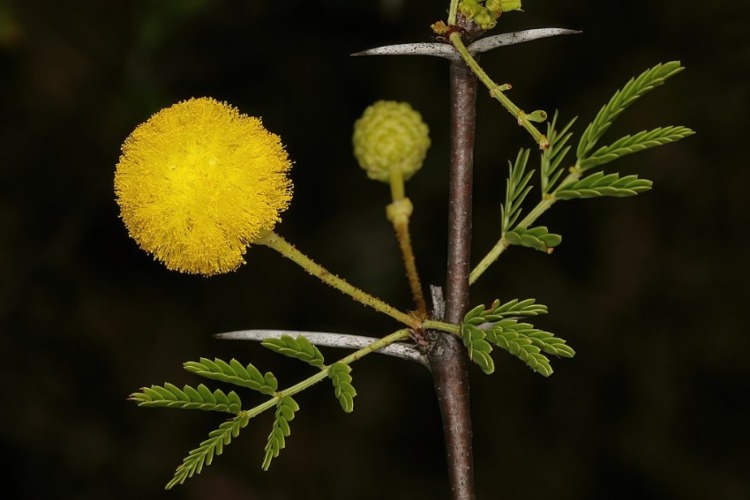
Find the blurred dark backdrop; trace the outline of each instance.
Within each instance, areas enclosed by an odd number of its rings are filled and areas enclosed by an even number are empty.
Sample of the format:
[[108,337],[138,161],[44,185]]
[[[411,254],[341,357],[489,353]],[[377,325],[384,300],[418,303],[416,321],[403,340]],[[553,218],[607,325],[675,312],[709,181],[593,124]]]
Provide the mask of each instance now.
[[[440,421],[430,377],[423,368],[373,356],[355,365],[356,412],[344,416],[327,387],[304,392],[287,448],[266,474],[259,469],[271,417],[260,416],[204,474],[171,492],[161,490],[180,460],[222,420],[215,414],[139,409],[125,398],[140,386],[167,381],[199,383],[180,369],[182,362],[204,356],[236,357],[275,371],[283,384],[295,382],[308,371],[253,344],[214,341],[212,333],[245,328],[311,329],[383,335],[396,325],[307,277],[302,271],[264,248],[250,248],[245,267],[230,275],[208,279],[167,272],[129,240],[113,199],[113,173],[123,138],[156,110],[188,97],[208,95],[231,102],[281,135],[294,161],[295,198],[278,231],[336,273],[404,308],[410,303],[391,231],[383,216],[387,187],[367,181],[350,154],[350,128],[365,106],[378,99],[409,100],[430,125],[434,144],[424,168],[406,187],[415,205],[413,236],[424,281],[439,284],[444,280],[447,160],[447,62],[429,58],[350,58],[349,53],[388,43],[430,40],[429,24],[445,16],[448,0],[285,0],[159,0],[101,1],[0,0],[0,373],[3,498],[259,498],[263,499],[448,498]],[[559,109],[564,120],[579,114],[578,132],[626,79],[659,62],[680,59],[688,69],[622,115],[609,137],[661,125],[684,124],[699,133],[683,142],[620,160],[616,168],[655,180],[655,190],[640,197],[560,203],[543,221],[566,239],[553,256],[513,249],[473,288],[473,302],[535,296],[552,311],[538,324],[566,338],[579,352],[574,360],[554,360],[555,375],[546,380],[499,351],[493,376],[471,371],[479,498],[681,498],[750,499],[748,334],[744,314],[747,282],[748,161],[743,154],[748,138],[750,52],[747,0],[628,2],[527,2],[525,12],[503,16],[501,31],[550,26],[577,28],[584,34],[498,50],[482,60],[491,76],[514,85],[511,97],[525,109]],[[499,230],[499,210],[507,161],[531,142],[501,107],[481,92],[476,156],[475,261],[492,246]]]

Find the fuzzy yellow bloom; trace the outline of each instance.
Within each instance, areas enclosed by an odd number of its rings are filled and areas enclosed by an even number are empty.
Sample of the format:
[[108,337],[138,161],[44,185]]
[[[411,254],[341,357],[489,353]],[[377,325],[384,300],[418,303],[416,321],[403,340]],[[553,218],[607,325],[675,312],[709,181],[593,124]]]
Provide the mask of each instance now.
[[212,275],[232,271],[242,264],[247,245],[273,228],[291,199],[291,183],[287,176],[291,163],[279,137],[265,129],[259,119],[242,114],[234,107],[210,98],[198,98],[184,101],[162,110],[134,130],[124,143],[115,175],[115,191],[122,218],[131,237],[145,250],[172,270],[195,274]]

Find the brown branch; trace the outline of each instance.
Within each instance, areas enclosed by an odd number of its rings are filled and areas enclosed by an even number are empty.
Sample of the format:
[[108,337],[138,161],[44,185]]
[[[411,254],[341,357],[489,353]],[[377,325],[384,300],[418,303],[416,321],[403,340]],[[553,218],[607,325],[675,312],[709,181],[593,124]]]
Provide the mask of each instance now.
[[[462,62],[452,62],[450,71],[451,97],[451,155],[449,197],[449,233],[445,321],[456,324],[460,322],[468,306],[469,266],[471,234],[471,216],[473,149],[475,126],[475,108],[477,81],[469,68]],[[466,352],[459,338],[453,335],[439,333],[428,356],[443,422],[450,486],[455,500],[471,500],[475,495],[472,448],[472,438],[467,359]]]

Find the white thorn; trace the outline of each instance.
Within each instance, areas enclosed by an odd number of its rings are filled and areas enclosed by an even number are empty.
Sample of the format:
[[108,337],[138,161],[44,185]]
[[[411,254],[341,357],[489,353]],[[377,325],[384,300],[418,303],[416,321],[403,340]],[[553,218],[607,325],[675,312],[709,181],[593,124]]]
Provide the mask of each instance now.
[[460,56],[451,44],[443,43],[438,43],[415,43],[392,45],[379,47],[351,54],[353,56],[395,55],[424,55],[440,57],[455,61],[460,60]]
[[581,33],[580,31],[560,28],[542,28],[501,34],[480,39],[466,47],[472,55],[486,52],[495,48],[521,43],[523,43],[539,39],[553,36],[574,34]]
[[[553,36],[575,34],[580,33],[580,31],[558,28],[541,28],[509,33],[505,33],[480,39],[466,47],[472,55],[486,52],[495,48],[522,43]],[[441,57],[453,61],[461,60],[460,56],[453,46],[447,43],[414,43],[383,46],[351,54],[353,56],[402,55],[423,55]]]
[[[216,334],[215,338],[231,340],[247,340],[260,341],[270,338],[279,338],[283,335],[302,335],[309,340],[311,344],[329,347],[352,349],[361,349],[380,339],[356,335],[322,332],[295,331],[279,330],[243,330]],[[394,343],[375,352],[419,363],[428,367],[427,358],[413,346],[402,343]]]

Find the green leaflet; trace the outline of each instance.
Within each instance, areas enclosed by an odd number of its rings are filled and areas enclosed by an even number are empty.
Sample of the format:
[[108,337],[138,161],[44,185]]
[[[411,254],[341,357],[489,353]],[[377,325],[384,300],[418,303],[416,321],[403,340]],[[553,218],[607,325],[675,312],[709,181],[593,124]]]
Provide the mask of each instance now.
[[228,421],[222,423],[219,428],[209,433],[209,438],[200,443],[199,447],[191,451],[188,456],[184,459],[182,464],[178,467],[173,477],[165,487],[168,490],[179,484],[183,484],[185,480],[202,471],[204,465],[210,465],[214,457],[222,454],[224,446],[230,444],[233,438],[236,438],[242,428],[246,427],[250,419],[247,415],[241,414],[236,417]]
[[143,387],[141,391],[130,395],[129,399],[136,402],[138,406],[147,407],[157,407],[187,409],[195,409],[207,411],[218,411],[236,414],[242,409],[242,404],[238,395],[233,390],[227,394],[219,389],[212,392],[202,383],[196,389],[186,384],[182,390],[168,382],[163,386],[153,385],[149,388]]
[[484,322],[483,318],[485,310],[485,306],[482,304],[475,307],[466,313],[462,322],[466,323],[470,322],[476,318],[480,318],[479,319],[480,325],[483,321]]
[[184,369],[189,372],[203,377],[249,388],[267,395],[273,395],[279,386],[276,377],[270,372],[266,372],[263,376],[258,369],[251,364],[244,366],[234,358],[228,363],[220,359],[216,358],[212,361],[206,358],[200,358],[199,362],[191,361],[184,363]]
[[322,369],[324,366],[324,358],[321,352],[302,335],[297,336],[296,339],[288,335],[283,335],[279,338],[271,338],[263,340],[261,345],[275,352],[301,360],[315,367]]
[[521,227],[517,227],[512,231],[507,232],[504,237],[510,244],[528,247],[547,253],[551,253],[553,248],[560,244],[562,240],[561,236],[553,233],[549,233],[547,227],[542,226],[526,229]]
[[279,401],[276,408],[272,430],[269,435],[265,450],[264,459],[262,465],[263,470],[268,470],[272,459],[278,457],[280,450],[285,447],[285,437],[290,436],[290,429],[289,422],[294,419],[295,412],[299,410],[298,404],[289,396],[284,396]]
[[651,189],[652,181],[645,179],[641,179],[636,175],[630,175],[623,177],[616,173],[606,175],[602,172],[598,172],[585,177],[580,180],[568,183],[560,187],[555,193],[555,198],[563,200],[578,198],[588,198],[606,196],[620,197],[633,196]]
[[354,405],[353,400],[357,393],[351,383],[352,379],[350,373],[352,369],[349,365],[337,362],[329,367],[328,376],[332,381],[335,391],[335,395],[345,413],[349,413],[353,411]]

